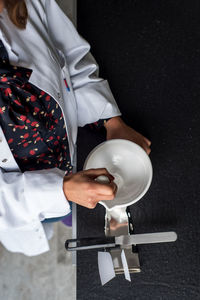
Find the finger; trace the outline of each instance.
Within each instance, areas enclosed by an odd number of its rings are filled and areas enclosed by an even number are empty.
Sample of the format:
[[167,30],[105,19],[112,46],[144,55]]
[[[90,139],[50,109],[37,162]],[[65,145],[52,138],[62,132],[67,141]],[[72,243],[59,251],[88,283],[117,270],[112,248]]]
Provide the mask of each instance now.
[[150,146],[151,145],[151,141],[149,140],[145,137],[144,138],[144,139],[148,146]]
[[91,197],[92,200],[93,198],[92,202],[98,203],[100,201],[109,200],[107,201],[112,200],[115,198],[116,194],[114,193],[110,195],[100,194],[96,194],[96,195]]
[[90,209],[94,209],[96,206],[98,202],[96,201],[92,201],[94,202],[89,202],[85,205],[84,206]]
[[146,153],[149,155],[151,151],[151,149],[150,148],[146,148]]
[[109,176],[107,177],[111,180],[114,180],[114,177],[110,174],[106,168],[94,168],[90,169],[86,170],[85,169],[84,174],[88,175],[92,178],[95,179],[97,176],[102,175]]
[[96,194],[95,200],[96,202],[103,201],[109,201],[114,199],[115,197],[114,193],[113,195],[106,195],[98,194],[97,196]]
[[98,194],[100,194],[106,196],[111,196],[115,194],[117,190],[117,185],[113,182],[107,184],[99,183],[95,181],[91,184],[91,189],[93,193],[94,191]]
[[148,155],[151,151],[150,147],[147,145],[148,144],[143,142],[142,147]]

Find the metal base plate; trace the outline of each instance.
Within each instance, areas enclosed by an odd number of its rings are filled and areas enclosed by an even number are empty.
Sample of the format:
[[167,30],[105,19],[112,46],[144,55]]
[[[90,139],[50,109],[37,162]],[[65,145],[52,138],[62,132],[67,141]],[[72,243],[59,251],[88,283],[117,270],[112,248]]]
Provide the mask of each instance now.
[[[120,210],[110,211],[106,211],[105,220],[105,235],[108,236],[118,236],[122,235],[133,234],[133,224],[130,212],[128,208],[118,209]],[[123,274],[124,270],[121,259],[121,252],[123,248],[125,253],[125,254],[130,274],[131,273],[136,273],[141,272],[139,257],[136,246],[131,246],[125,247],[121,246],[120,248],[112,249],[109,250],[110,253],[113,261],[114,269],[116,274]]]

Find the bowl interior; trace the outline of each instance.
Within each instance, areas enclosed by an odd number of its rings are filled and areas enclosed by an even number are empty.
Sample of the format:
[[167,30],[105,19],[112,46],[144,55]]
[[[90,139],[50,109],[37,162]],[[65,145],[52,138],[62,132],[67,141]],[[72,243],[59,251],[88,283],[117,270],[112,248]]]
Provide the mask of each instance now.
[[131,141],[120,139],[114,139],[102,143],[92,150],[88,156],[85,162],[83,169],[98,168],[107,168],[108,172],[112,174],[115,178],[114,182],[118,185],[118,189],[117,193],[114,199],[110,201],[106,201],[102,200],[100,203],[104,205],[108,210],[112,209],[117,206],[125,206],[133,204],[137,201],[145,194],[149,187],[152,179],[152,167],[151,162],[148,156],[144,150],[139,146]]

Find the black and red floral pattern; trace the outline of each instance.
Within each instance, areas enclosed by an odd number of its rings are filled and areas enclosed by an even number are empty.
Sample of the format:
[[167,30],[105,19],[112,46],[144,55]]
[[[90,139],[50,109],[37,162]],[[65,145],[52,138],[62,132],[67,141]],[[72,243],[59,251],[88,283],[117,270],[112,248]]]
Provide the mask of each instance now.
[[[27,68],[12,66],[9,62],[8,54],[1,40],[0,41],[0,123],[12,153],[22,172],[34,170],[47,169],[57,167],[62,170],[66,171],[66,175],[72,172],[72,168],[68,140],[63,113],[58,103],[49,95],[32,84],[28,81],[33,70]],[[103,126],[106,121],[111,118],[106,119],[101,119],[89,125],[94,128],[99,128]]]
[[72,168],[67,135],[65,125],[63,114],[60,107],[56,101],[49,95],[32,84],[28,82],[32,70],[20,67],[13,66],[9,64],[8,56],[5,48],[1,41],[0,76],[0,123],[10,148],[22,172],[28,170],[45,169],[57,167],[66,171],[66,174],[72,172]]

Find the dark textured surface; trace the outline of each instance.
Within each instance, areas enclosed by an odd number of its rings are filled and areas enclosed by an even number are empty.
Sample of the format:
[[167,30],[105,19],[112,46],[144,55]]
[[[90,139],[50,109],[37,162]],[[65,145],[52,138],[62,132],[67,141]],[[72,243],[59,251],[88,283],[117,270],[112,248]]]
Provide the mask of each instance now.
[[[113,93],[123,115],[124,120],[131,126],[152,140],[152,152],[150,156],[154,171],[153,181],[150,189],[143,199],[131,207],[136,231],[137,233],[174,230],[178,233],[178,240],[175,244],[145,245],[139,247],[140,260],[142,265],[142,273],[131,275],[132,283],[128,282],[120,275],[101,288],[97,265],[97,251],[85,251],[78,253],[77,299],[132,299],[147,300],[151,299],[176,300],[195,300],[200,299],[200,247],[199,243],[200,213],[199,181],[200,175],[199,141],[200,125],[199,119],[200,111],[200,2],[196,0],[187,1],[111,0],[78,0],[78,31],[91,43],[91,51],[100,66],[100,75],[109,81]],[[104,208],[99,205],[94,211],[78,207],[78,237],[85,236],[102,235],[104,223]],[[82,168],[84,160],[91,149],[105,139],[105,132],[93,132],[85,128],[80,130],[78,145],[79,149],[78,168]]]

